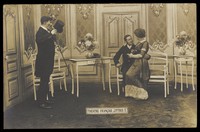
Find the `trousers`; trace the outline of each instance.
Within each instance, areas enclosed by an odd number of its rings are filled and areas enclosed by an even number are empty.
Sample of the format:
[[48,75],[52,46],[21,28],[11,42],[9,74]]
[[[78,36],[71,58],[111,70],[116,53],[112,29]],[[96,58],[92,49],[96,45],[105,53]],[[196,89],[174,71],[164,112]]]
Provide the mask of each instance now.
[[42,76],[41,74],[40,81],[40,86],[38,92],[38,102],[40,103],[44,103],[46,100],[47,95],[49,97],[50,97],[49,86],[49,81],[50,75],[48,74],[43,74]]

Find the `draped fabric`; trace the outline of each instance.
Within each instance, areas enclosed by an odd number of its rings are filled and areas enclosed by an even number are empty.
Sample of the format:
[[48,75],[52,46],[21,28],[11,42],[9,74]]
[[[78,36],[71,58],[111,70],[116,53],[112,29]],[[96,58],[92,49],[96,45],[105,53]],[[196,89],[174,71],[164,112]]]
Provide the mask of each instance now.
[[145,89],[137,87],[138,86],[130,85],[126,85],[125,88],[125,97],[132,97],[136,99],[144,100],[148,99],[148,93]]

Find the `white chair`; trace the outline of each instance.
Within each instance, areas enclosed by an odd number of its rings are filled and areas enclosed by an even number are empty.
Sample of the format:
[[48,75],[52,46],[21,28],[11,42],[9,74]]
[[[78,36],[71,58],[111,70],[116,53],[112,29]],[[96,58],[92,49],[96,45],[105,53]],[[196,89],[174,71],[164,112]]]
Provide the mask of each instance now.
[[178,64],[180,68],[181,87],[181,91],[183,91],[183,73],[184,69],[183,71],[184,67],[183,66],[185,62],[185,69],[186,75],[185,73],[186,82],[186,86],[188,89],[188,70],[187,72],[188,68],[188,62],[191,62],[192,64],[191,69],[191,73],[190,71],[192,79],[192,83],[193,91],[195,90],[194,83],[194,56],[175,56],[174,61],[174,66],[175,74],[174,72],[175,76],[175,83],[174,87],[176,90],[177,84],[177,78]]
[[[49,90],[51,93],[52,97],[54,97],[54,82],[55,80],[59,80],[60,82],[60,89],[62,89],[62,85],[61,82],[63,79],[64,83],[65,91],[67,91],[66,80],[66,76],[65,72],[60,70],[60,57],[59,53],[56,52],[55,55],[54,64],[54,68],[53,72],[50,76],[49,87],[50,85]],[[34,100],[37,100],[36,89],[36,87],[40,85],[40,78],[35,76],[34,74],[35,72],[35,68],[36,54],[32,54],[31,56],[32,60],[31,62],[32,66],[32,70],[33,82],[34,96]],[[48,95],[47,98],[48,100]]]
[[158,52],[153,52],[149,55],[151,55],[151,59],[149,61],[149,65],[151,73],[149,81],[151,84],[151,82],[156,83],[164,83],[164,97],[166,98],[169,93],[169,72],[168,67],[169,69],[168,64],[168,55],[166,53]]
[[[120,68],[116,68],[117,70],[117,76],[116,74],[117,79],[116,79],[117,81],[117,85],[118,95],[120,95],[120,82],[123,82],[123,76],[120,70]],[[124,91],[124,87],[122,87],[122,91]]]
[[[37,90],[36,87],[40,85],[40,78],[35,76],[34,72],[35,74],[35,68],[36,54],[32,54],[31,57],[32,72],[33,82],[34,97],[34,100],[37,100],[37,96],[36,91]],[[49,81],[49,86],[51,86],[50,82]],[[48,100],[48,95],[47,98]]]
[[54,68],[53,72],[50,76],[50,85],[51,85],[50,89],[52,97],[54,97],[54,81],[59,80],[60,82],[60,89],[62,89],[62,84],[61,82],[63,79],[65,91],[67,91],[66,80],[66,75],[65,71],[61,71],[61,64],[60,60],[61,56],[59,52],[56,51],[55,53],[54,64]]

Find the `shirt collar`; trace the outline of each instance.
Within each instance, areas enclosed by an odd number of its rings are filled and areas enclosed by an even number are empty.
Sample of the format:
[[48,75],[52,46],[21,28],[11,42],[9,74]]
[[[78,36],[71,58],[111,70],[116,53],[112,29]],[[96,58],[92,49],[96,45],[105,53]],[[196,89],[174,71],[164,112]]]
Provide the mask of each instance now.
[[129,49],[133,48],[132,47],[132,45],[130,45],[126,44]]
[[50,33],[50,31],[45,27],[41,25],[41,29],[42,28],[48,32]]

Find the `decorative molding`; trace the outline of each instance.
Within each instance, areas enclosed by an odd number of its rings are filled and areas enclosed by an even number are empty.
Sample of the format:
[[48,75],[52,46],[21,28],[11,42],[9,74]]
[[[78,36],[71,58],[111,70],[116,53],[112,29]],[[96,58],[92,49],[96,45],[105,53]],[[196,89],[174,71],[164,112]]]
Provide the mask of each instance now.
[[181,7],[185,15],[187,15],[189,12],[190,8],[189,4],[181,4]]
[[15,13],[10,7],[6,6],[4,6],[4,15],[5,17],[10,16],[14,18],[14,21],[16,16]]
[[92,11],[93,7],[93,5],[89,4],[81,4],[77,5],[78,10],[81,15],[82,15],[83,19],[88,19],[89,16]]
[[152,10],[155,16],[158,17],[160,15],[161,11],[164,6],[163,4],[151,4],[150,7]]
[[166,44],[165,44],[161,41],[157,40],[151,45],[149,45],[151,50],[154,50],[152,51],[157,50],[158,50],[162,52],[164,52],[167,47],[170,45]]
[[[5,40],[7,46],[5,47],[6,49],[6,53],[7,55],[16,54],[17,52],[17,44],[16,46],[17,40],[17,32],[18,24],[16,20],[17,19],[16,15],[17,15],[15,11],[18,11],[14,9],[16,9],[16,7],[8,5],[7,5],[5,6],[4,7],[4,11],[3,9],[4,16],[5,18],[3,19],[5,24],[5,38],[6,42]],[[13,39],[8,39],[11,38]]]
[[25,81],[25,87],[26,89],[33,85],[33,80],[31,79],[33,79],[32,75],[32,71],[28,71],[30,72],[26,72],[24,75]]
[[103,4],[103,7],[116,7],[129,6],[129,7],[136,6],[140,6],[137,4],[133,4],[127,3],[129,4]]
[[23,7],[26,13],[27,18],[30,19],[30,15],[32,11],[32,9],[31,5],[24,5]]
[[35,36],[33,30],[34,32],[34,16],[33,9],[32,5],[24,5],[22,6],[23,10],[23,20],[24,36],[24,53],[28,59],[29,60],[31,56],[32,53],[35,52],[35,39],[34,41]]
[[60,13],[64,5],[62,4],[45,4],[44,7],[46,10],[47,14],[53,18],[55,20],[56,20]]
[[[119,27],[118,29],[120,22],[119,24],[120,18],[119,17],[113,16],[108,16],[108,20],[107,18],[106,22],[108,30],[107,31],[109,36],[108,43],[109,41],[108,46],[108,48],[118,48],[119,46],[119,38],[118,40],[119,36],[119,32],[118,34],[119,31]],[[114,23],[114,25],[116,21],[117,24],[113,26],[117,27],[116,28],[117,32],[113,33],[109,32],[112,30],[110,25]],[[115,35],[112,34],[116,34],[115,33],[117,34],[116,37],[116,42],[112,43],[114,42],[111,42],[111,36],[115,37]]]
[[[58,19],[62,20],[63,22],[67,22],[66,17],[67,17],[67,13],[66,9],[67,7],[63,4],[46,4],[41,6],[43,7],[41,8],[42,12],[41,14],[43,15],[47,15],[53,18],[53,23]],[[66,39],[67,38],[66,36],[66,32],[69,30],[65,28],[64,28],[63,32],[58,34],[57,35],[57,43],[60,47],[61,51],[63,52],[67,49],[69,49],[69,45]],[[68,28],[68,25],[66,25],[64,26]]]
[[28,48],[28,49],[24,51],[24,53],[28,59],[29,60],[31,56],[31,54],[33,54],[37,52],[35,48],[34,50],[30,44]]
[[17,60],[15,59],[13,60],[9,60],[11,61],[7,62],[7,74],[12,72],[17,71],[18,65],[17,64]]
[[10,101],[19,96],[19,83],[18,76],[16,75],[12,77],[13,78],[8,79],[8,91],[9,101]]

